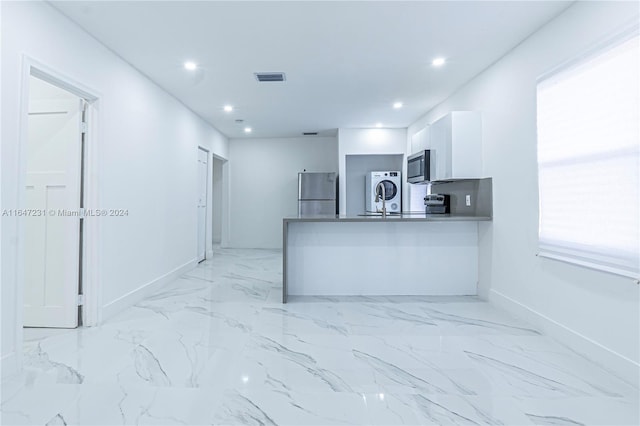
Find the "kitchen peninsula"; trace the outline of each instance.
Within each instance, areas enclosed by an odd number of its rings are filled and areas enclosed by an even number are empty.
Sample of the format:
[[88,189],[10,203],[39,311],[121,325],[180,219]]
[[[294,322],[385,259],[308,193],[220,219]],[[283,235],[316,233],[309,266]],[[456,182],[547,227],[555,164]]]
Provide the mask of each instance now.
[[317,296],[373,295],[475,295],[477,291],[478,271],[478,227],[481,222],[492,221],[490,216],[430,215],[412,214],[389,215],[385,218],[377,215],[316,217],[295,217],[283,219],[283,304],[290,295]]

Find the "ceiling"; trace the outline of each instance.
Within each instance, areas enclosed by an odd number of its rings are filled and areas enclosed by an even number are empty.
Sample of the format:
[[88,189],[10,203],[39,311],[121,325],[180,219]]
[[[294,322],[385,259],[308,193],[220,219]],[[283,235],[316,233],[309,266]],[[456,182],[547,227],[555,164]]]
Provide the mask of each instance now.
[[[332,136],[337,128],[368,128],[380,123],[384,127],[406,127],[569,6],[572,2],[552,1],[407,1],[160,1],[51,1],[54,6],[115,52],[230,138],[255,137],[294,137],[308,131]],[[254,72],[286,72],[286,82],[258,83]],[[446,57],[447,63],[437,69],[430,62],[439,56]],[[184,69],[183,62],[191,60],[199,64],[195,72]],[[223,105],[234,105],[233,113],[224,112]],[[391,107],[394,102],[402,102],[404,106],[398,110]],[[243,133],[246,125],[254,129],[250,135]]]

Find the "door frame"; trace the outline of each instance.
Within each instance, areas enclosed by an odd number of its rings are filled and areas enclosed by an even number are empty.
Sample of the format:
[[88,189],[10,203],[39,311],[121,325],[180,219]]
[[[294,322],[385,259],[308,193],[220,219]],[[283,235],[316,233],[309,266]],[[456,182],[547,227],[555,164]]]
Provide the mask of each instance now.
[[[213,257],[213,249],[215,238],[215,231],[216,227],[219,227],[220,233],[220,241],[217,242],[222,248],[222,238],[224,223],[223,218],[225,214],[224,206],[226,205],[224,201],[225,189],[226,182],[225,171],[227,159],[224,158],[213,153],[211,157],[211,163],[210,167],[211,175],[209,181],[211,185],[211,204],[210,208],[212,217],[207,219],[211,226],[211,230],[210,234],[211,238],[211,244],[210,251],[206,252],[209,258]],[[219,189],[217,188],[214,181],[217,170],[219,167],[220,179]],[[218,200],[219,208],[218,215],[216,215],[216,210],[218,210],[218,206],[216,204],[216,199]]]
[[[23,55],[21,75],[18,158],[17,206],[19,210],[26,206],[26,191],[28,124],[30,81],[32,76],[50,83],[74,94],[87,101],[86,118],[88,129],[85,135],[83,190],[84,204],[86,208],[96,208],[99,204],[98,182],[97,177],[99,173],[99,137],[100,93],[75,80],[67,75],[27,55]],[[84,219],[82,239],[82,278],[84,299],[82,313],[82,325],[87,326],[99,325],[101,318],[101,298],[99,252],[100,227],[97,218]],[[23,340],[23,314],[25,283],[25,218],[17,217],[18,231],[16,249],[16,281],[17,285],[16,298],[16,348],[21,348]]]
[[[208,221],[210,221],[212,216],[211,205],[212,201],[211,197],[212,185],[209,180],[212,176],[211,167],[212,169],[212,164],[211,153],[209,149],[201,145],[197,145],[197,153],[201,150],[205,152],[207,157],[207,175],[205,180],[206,184],[205,197],[205,215],[204,224],[205,228],[204,232],[205,238],[205,257],[201,260],[197,260],[197,264],[210,258],[210,254],[212,251],[212,235],[207,234],[212,230],[212,226],[208,226]],[[198,238],[202,237],[199,234],[200,230],[198,228],[197,230]],[[197,187],[199,191],[199,175],[198,177]],[[197,250],[196,255],[196,259],[198,259],[199,253]],[[198,251],[198,240],[196,240],[196,247]],[[200,225],[196,222],[197,229]]]

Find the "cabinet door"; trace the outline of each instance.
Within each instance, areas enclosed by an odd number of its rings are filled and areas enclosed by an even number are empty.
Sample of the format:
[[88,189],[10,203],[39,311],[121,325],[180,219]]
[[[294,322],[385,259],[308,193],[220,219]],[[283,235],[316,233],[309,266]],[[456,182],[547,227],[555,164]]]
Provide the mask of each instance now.
[[451,156],[451,147],[452,127],[451,116],[449,113],[432,124],[430,128],[431,138],[431,144],[432,156],[435,152],[435,162],[436,166],[435,175],[435,180],[448,179],[452,177]]
[[430,145],[429,140],[430,136],[429,131],[429,127],[425,127],[414,134],[411,139],[411,150],[409,154],[413,154],[425,150],[430,149]]
[[458,178],[476,178],[482,176],[482,122],[480,113],[473,111],[451,112],[451,177]]
[[472,111],[459,111],[449,113],[432,124],[430,128],[431,148],[435,153],[436,165],[435,180],[441,180],[455,178],[477,178],[482,176],[482,128],[481,113]]

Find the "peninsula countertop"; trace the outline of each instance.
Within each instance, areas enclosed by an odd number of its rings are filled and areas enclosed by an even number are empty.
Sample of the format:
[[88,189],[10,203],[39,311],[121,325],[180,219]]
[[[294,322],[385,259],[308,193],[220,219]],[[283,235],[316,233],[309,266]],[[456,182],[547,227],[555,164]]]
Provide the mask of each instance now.
[[422,213],[386,215],[346,216],[337,215],[288,217],[283,219],[283,304],[289,295],[316,296],[341,295],[477,295],[478,267],[478,227],[480,223],[491,223],[491,216],[440,215],[427,215]]
[[471,216],[444,214],[428,214],[417,212],[411,212],[407,213],[398,213],[388,214],[384,219],[381,214],[371,213],[359,215],[338,215],[332,216],[328,215],[310,216],[295,216],[282,218],[284,223],[293,222],[383,222],[387,221],[400,222],[458,222],[462,221],[471,222],[490,221],[493,219],[489,216]]

